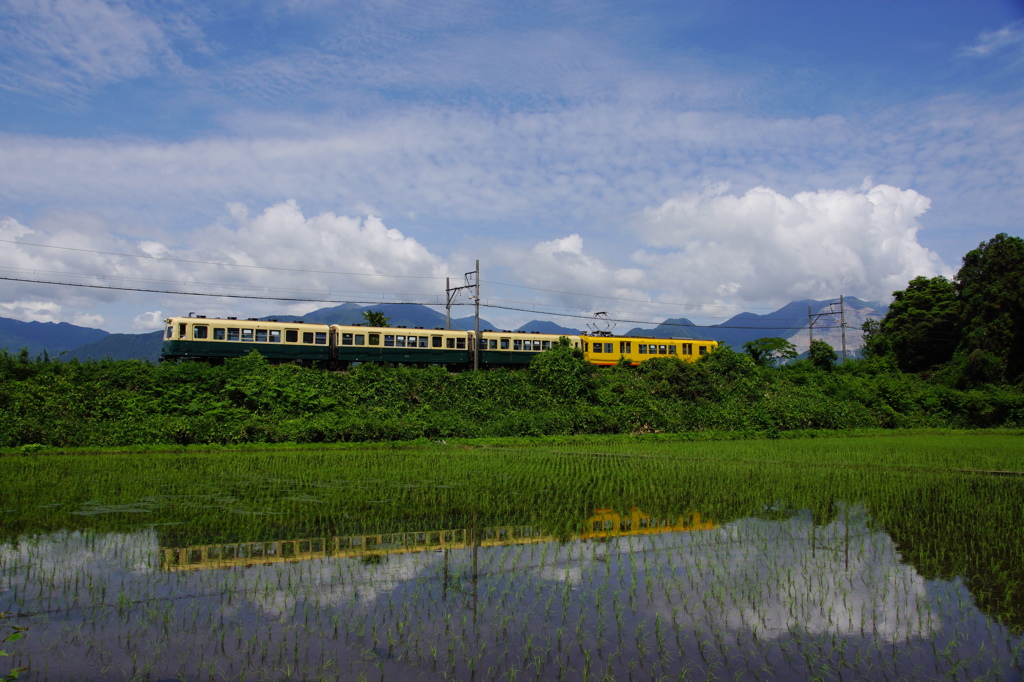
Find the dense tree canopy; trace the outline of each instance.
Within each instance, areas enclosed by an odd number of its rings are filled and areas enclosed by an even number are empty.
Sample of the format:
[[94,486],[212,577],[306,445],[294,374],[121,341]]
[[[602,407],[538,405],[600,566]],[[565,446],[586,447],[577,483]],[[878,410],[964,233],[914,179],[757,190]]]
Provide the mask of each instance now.
[[1024,347],[1024,239],[1000,234],[963,256],[963,265],[952,282],[943,277],[918,277],[910,281],[906,290],[893,292],[894,300],[882,322],[870,321],[864,324],[866,353],[870,356],[891,357],[903,372],[920,372],[941,368],[958,385],[985,383],[1015,383],[1024,376],[1024,359],[1019,351]]
[[779,361],[796,358],[798,354],[796,347],[785,339],[777,337],[765,337],[744,343],[744,350],[758,366],[775,366]]
[[934,278],[918,277],[910,281],[906,290],[893,292],[894,299],[885,318],[877,326],[867,325],[866,349],[868,354],[880,356],[891,355],[902,372],[922,372],[950,360],[959,342],[958,310],[954,285],[947,278],[939,276]]
[[959,348],[966,358],[966,370],[987,381],[1002,380],[1014,382],[1024,374],[1024,359],[1020,356],[1024,345],[1024,239],[1000,234],[964,256],[962,267],[954,279],[959,305],[959,321],[963,332]]

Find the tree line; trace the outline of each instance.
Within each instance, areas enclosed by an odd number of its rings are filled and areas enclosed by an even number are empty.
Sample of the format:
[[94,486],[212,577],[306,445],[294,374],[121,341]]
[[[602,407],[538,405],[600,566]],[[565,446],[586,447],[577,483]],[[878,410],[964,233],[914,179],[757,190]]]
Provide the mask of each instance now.
[[927,374],[941,382],[961,388],[990,384],[1019,385],[1024,376],[1024,239],[1001,233],[965,255],[960,269],[952,280],[942,277],[916,277],[904,289],[893,293],[894,299],[885,317],[879,321],[868,321],[864,325],[866,356],[890,360],[902,372]]

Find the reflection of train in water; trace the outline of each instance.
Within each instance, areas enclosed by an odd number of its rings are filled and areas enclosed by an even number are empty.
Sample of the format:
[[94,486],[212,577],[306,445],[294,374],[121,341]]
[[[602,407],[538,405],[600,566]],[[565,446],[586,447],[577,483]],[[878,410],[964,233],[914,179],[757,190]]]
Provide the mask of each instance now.
[[[480,352],[480,367],[522,366],[529,363],[532,357],[558,343],[560,336],[533,332],[481,331],[478,343],[474,344],[474,331],[315,324],[256,320],[216,319],[201,317],[173,317],[166,320],[161,360],[188,359],[214,361],[243,356],[255,350],[272,362],[321,363],[328,366],[343,368],[354,362],[387,362],[423,365],[435,364],[461,368],[473,365],[473,352]],[[597,365],[614,365],[623,359],[634,365],[653,357],[671,357],[693,361],[715,349],[717,341],[592,335],[566,336],[573,346],[582,350],[587,362]]]
[[[265,542],[247,542],[160,549],[162,569],[171,571],[258,565],[326,558],[368,557],[440,550],[555,542],[566,539],[546,533],[535,527],[514,525],[490,527],[284,540]],[[633,508],[629,514],[621,515],[609,509],[596,510],[580,532],[572,535],[572,539],[593,540],[688,531],[710,530],[718,527],[714,521],[703,521],[698,513],[694,512],[674,519],[658,519]]]

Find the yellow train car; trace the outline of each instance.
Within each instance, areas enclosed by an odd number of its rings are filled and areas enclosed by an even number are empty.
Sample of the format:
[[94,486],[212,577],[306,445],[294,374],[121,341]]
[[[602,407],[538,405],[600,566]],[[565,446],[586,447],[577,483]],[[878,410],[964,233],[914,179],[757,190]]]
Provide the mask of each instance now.
[[713,351],[720,345],[715,340],[671,339],[644,337],[625,337],[581,335],[584,357],[589,364],[608,366],[617,364],[623,357],[633,366],[655,357],[672,357],[692,362]]

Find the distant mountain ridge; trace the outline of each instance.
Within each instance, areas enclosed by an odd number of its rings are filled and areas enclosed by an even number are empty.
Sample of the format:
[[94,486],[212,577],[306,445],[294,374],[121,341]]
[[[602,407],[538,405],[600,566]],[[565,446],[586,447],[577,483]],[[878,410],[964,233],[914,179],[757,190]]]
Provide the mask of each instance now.
[[106,331],[73,325],[68,323],[38,322],[27,322],[6,318],[0,318],[0,348],[6,348],[9,352],[16,353],[25,348],[33,358],[45,352],[55,358],[61,353],[96,342],[110,334]]
[[[779,337],[787,339],[802,353],[809,347],[808,308],[816,316],[813,338],[825,340],[838,350],[842,342],[842,329],[839,325],[839,316],[826,314],[838,309],[838,301],[801,300],[792,302],[771,313],[760,315],[743,311],[720,325],[698,326],[686,318],[669,318],[653,328],[634,327],[622,335],[661,338],[709,339],[728,344],[740,351],[744,343],[763,337]],[[137,359],[157,362],[163,340],[161,330],[140,334],[111,334],[105,331],[61,323],[23,322],[0,317],[0,346],[15,354],[25,347],[33,358],[45,352],[53,359]],[[391,318],[389,324],[394,327],[434,329],[446,327],[444,314],[420,304],[386,304],[367,306],[348,303],[337,306],[319,309],[301,316],[287,315],[270,315],[258,319],[328,324],[358,324],[364,322],[363,311],[379,311]],[[888,309],[885,304],[848,297],[844,299],[848,353],[862,346],[860,327],[864,320],[870,318],[880,319]],[[565,327],[549,321],[535,320],[521,326],[520,331],[573,335],[582,330]],[[473,316],[452,319],[452,329],[473,330],[475,322]],[[502,330],[481,317],[480,330]]]

